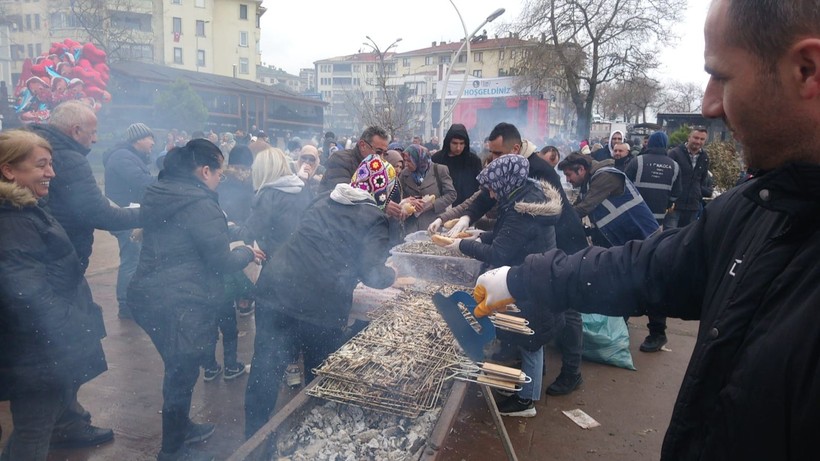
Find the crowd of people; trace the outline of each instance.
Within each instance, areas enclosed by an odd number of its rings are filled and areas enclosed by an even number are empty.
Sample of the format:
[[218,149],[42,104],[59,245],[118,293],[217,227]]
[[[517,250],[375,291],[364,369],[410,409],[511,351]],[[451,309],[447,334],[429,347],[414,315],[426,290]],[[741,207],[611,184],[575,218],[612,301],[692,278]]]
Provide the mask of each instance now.
[[[86,157],[97,139],[97,115],[87,106],[72,100],[55,107],[47,124],[0,132],[0,399],[9,400],[14,427],[0,460],[45,460],[51,447],[90,447],[113,440],[113,430],[92,425],[93,417],[77,399],[79,388],[108,369],[101,340],[106,334],[101,307],[94,302],[85,276],[96,228],[113,232],[119,244],[120,260],[116,291],[119,318],[135,321],[152,341],[163,362],[161,460],[213,459],[192,446],[214,434],[214,424],[190,420],[191,397],[198,378],[233,380],[249,371],[238,359],[236,316],[254,314],[256,336],[245,396],[245,436],[250,437],[271,418],[284,372],[301,354],[307,375],[344,341],[355,286],[360,282],[379,290],[393,285],[396,275],[387,262],[389,249],[414,230],[449,234],[449,249],[484,263],[474,291],[477,316],[489,315],[515,301],[535,332],[532,336],[498,335],[507,349],[516,352],[531,382],[497,402],[501,415],[531,417],[541,396],[545,345],[554,339],[563,354],[561,372],[545,393],[567,395],[583,383],[580,370],[583,336],[580,311],[622,317],[649,315],[649,333],[639,350],[655,353],[666,344],[666,316],[701,320],[700,331],[664,443],[662,459],[809,459],[813,451],[814,416],[820,403],[816,361],[817,251],[820,195],[817,153],[800,136],[815,136],[820,118],[820,19],[812,2],[798,0],[783,8],[749,7],[746,0],[716,0],[709,11],[706,32],[706,67],[711,76],[704,100],[704,115],[724,118],[744,145],[745,160],[756,175],[704,207],[704,198],[712,196],[705,129],[694,127],[683,145],[671,147],[665,132],[653,133],[639,149],[624,142],[624,133],[614,132],[598,150],[584,144],[564,156],[556,146],[537,147],[509,123],[498,123],[486,137],[486,152],[479,157],[463,124],[450,125],[441,145],[416,137],[408,144],[392,139],[382,127],[370,126],[356,139],[338,143],[330,132],[321,146],[291,138],[285,150],[272,146],[263,131],[224,133],[170,133],[153,176],[154,131],[142,122],[128,126],[120,143],[104,155],[105,191],[99,189]],[[570,203],[559,171],[578,194]],[[224,369],[214,354],[222,332]],[[757,97],[764,89],[777,94],[763,103]],[[741,32],[747,25],[759,25],[756,35]]]

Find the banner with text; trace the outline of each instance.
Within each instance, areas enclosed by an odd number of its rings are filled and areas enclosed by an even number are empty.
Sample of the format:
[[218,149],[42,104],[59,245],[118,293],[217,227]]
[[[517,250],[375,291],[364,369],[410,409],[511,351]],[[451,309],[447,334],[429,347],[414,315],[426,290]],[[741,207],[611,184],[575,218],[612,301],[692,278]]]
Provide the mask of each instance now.
[[[516,78],[512,77],[486,78],[468,77],[467,83],[461,97],[462,99],[479,98],[500,98],[518,96],[520,95],[514,90],[513,84]],[[446,95],[446,99],[456,99],[463,80],[457,77],[456,81],[450,80],[447,82]],[[442,89],[443,81],[439,81],[437,87]]]

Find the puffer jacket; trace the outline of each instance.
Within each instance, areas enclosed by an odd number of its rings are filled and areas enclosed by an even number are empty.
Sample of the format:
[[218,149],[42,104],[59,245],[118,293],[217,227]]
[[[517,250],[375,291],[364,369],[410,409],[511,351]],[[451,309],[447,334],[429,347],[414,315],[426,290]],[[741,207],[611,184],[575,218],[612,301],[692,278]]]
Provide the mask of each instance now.
[[528,257],[522,265],[511,268],[506,281],[515,300],[530,299],[542,309],[557,311],[568,309],[612,315],[652,314],[700,321],[697,340],[676,401],[660,457],[665,461],[803,460],[816,458],[817,415],[820,411],[820,328],[820,264],[820,164],[788,164],[722,194],[705,209],[701,218],[687,227],[660,232],[643,241],[634,241],[612,249],[592,248],[569,257],[557,251]]
[[253,254],[247,247],[229,248],[230,239],[225,213],[219,208],[217,195],[195,177],[170,177],[161,173],[159,182],[147,189],[142,206],[144,221],[143,241],[139,264],[128,289],[128,299],[136,320],[153,338],[159,326],[163,327],[161,340],[168,343],[175,353],[190,354],[203,353],[216,328],[216,312],[224,297],[223,275],[239,271],[253,260]]
[[127,207],[131,203],[141,203],[145,189],[155,181],[148,168],[149,156],[136,151],[130,144],[120,144],[103,155],[103,164],[105,168],[105,195],[121,207]]
[[372,201],[349,204],[339,203],[328,195],[321,195],[306,211],[296,232],[271,258],[277,263],[264,265],[257,283],[257,309],[272,309],[295,319],[327,328],[345,327],[352,304],[353,290],[359,281],[370,287],[381,289],[389,287],[395,279],[395,272],[384,265],[390,250],[387,217]]
[[54,127],[47,125],[32,125],[30,129],[50,142],[53,150],[53,166],[56,176],[51,180],[47,202],[47,209],[63,228],[71,241],[80,260],[83,274],[87,267],[92,250],[94,229],[115,231],[140,227],[140,209],[123,209],[112,206],[99,189],[86,156],[90,151]]
[[294,234],[305,211],[313,199],[311,189],[293,174],[290,186],[276,187],[272,185],[262,187],[252,199],[251,212],[242,233],[244,239],[248,244],[255,240],[268,257],[266,264],[271,263],[275,251]]
[[0,263],[0,400],[8,400],[29,393],[55,391],[78,387],[108,369],[98,332],[102,318],[98,307],[93,304],[90,291],[82,273],[80,262],[68,237],[58,222],[39,206],[31,193],[12,184],[0,182]]
[[[556,248],[556,237],[555,226],[562,211],[562,202],[559,192],[548,183],[529,180],[525,185],[513,192],[509,198],[498,206],[498,216],[493,231],[481,234],[480,240],[462,240],[458,249],[464,254],[484,262],[489,268],[520,264],[528,255],[541,253]],[[505,340],[534,351],[548,342],[563,325],[563,315],[541,310],[529,309],[528,319],[535,333],[531,336],[499,333]]]

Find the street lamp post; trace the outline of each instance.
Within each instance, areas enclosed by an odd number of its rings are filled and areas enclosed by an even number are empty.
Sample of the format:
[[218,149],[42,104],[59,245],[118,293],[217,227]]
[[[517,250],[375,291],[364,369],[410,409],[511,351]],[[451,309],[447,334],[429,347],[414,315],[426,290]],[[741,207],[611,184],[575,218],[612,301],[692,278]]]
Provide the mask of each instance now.
[[[443,139],[443,133],[442,126],[446,118],[450,116],[455,107],[461,99],[466,84],[470,69],[470,43],[473,36],[487,24],[495,20],[505,12],[505,8],[499,8],[486,18],[473,32],[466,36],[462,44],[451,59],[451,62],[442,84],[440,91],[440,109],[439,128]],[[461,52],[466,46],[467,50],[466,53],[467,59],[462,84],[454,102],[451,106],[449,111],[445,114],[445,103],[449,78],[452,70]],[[461,20],[461,15],[458,9],[455,5],[452,0],[450,1]],[[462,19],[462,25],[466,34],[466,27]]]
[[403,39],[399,37],[395,40],[382,51],[376,43],[370,36],[366,36],[366,38],[369,42],[363,42],[364,45],[370,47],[377,54],[379,61],[379,69],[378,84],[383,94],[386,106],[385,111],[387,115],[388,126],[386,127],[390,133],[391,137],[394,133],[394,129],[392,115],[392,106],[387,86],[385,63],[385,55]]

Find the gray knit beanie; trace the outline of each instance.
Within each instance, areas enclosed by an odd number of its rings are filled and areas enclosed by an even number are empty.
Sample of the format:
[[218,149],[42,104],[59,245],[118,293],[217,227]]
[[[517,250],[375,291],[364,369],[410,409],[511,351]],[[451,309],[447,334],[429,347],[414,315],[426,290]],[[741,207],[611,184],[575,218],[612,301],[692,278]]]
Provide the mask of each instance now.
[[126,133],[126,138],[127,142],[131,143],[149,136],[153,136],[153,132],[148,126],[143,123],[134,123],[127,128]]

